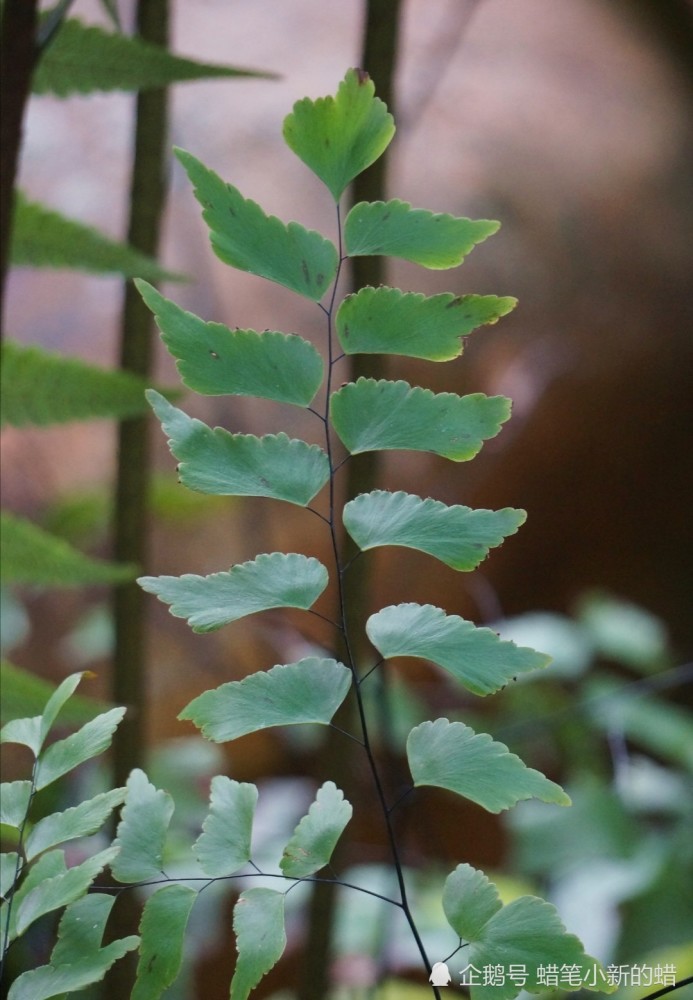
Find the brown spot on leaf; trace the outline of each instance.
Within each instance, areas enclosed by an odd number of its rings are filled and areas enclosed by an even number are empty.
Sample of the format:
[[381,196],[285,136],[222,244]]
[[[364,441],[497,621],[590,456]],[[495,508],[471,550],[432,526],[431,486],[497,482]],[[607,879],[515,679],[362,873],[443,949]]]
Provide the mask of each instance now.
[[310,284],[310,277],[308,268],[306,260],[301,260],[301,266],[302,270],[306,284]]
[[364,70],[357,67],[355,71],[358,79],[359,85],[363,85],[370,79],[369,74]]

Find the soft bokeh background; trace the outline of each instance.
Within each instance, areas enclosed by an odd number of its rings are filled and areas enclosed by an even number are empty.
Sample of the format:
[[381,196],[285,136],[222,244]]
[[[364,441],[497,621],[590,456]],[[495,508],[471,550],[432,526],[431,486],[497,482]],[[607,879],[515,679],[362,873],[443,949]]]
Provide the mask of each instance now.
[[[402,600],[430,602],[483,623],[537,609],[573,613],[584,592],[600,588],[654,613],[668,634],[671,664],[683,663],[693,653],[691,501],[693,497],[691,243],[693,188],[691,173],[693,79],[677,49],[637,14],[640,5],[592,0],[407,0],[404,13],[397,79],[397,136],[392,150],[390,194],[435,211],[502,220],[501,233],[475,250],[459,271],[427,272],[405,265],[393,266],[388,281],[413,290],[516,294],[521,304],[509,318],[472,336],[463,358],[447,365],[392,362],[391,374],[437,390],[501,392],[514,398],[514,420],[477,460],[461,470],[435,458],[402,456],[388,462],[383,485],[470,506],[524,506],[529,523],[468,578],[404,552],[378,557],[377,606]],[[171,143],[189,150],[273,214],[334,234],[331,198],[281,140],[281,122],[297,98],[333,93],[346,68],[358,62],[363,16],[362,0],[182,0],[174,5],[174,49],[185,56],[277,72],[279,81],[247,80],[179,85],[172,98]],[[125,227],[133,99],[107,95],[61,101],[44,97],[31,101],[21,163],[20,184],[31,197],[120,238]],[[152,742],[182,734],[174,715],[200,690],[288,657],[307,640],[327,641],[322,630],[301,618],[252,622],[206,637],[193,636],[161,606],[152,607]],[[173,163],[162,262],[192,279],[165,292],[186,308],[231,326],[280,328],[322,342],[321,315],[315,306],[256,278],[232,272],[213,257],[200,213],[181,169]],[[94,423],[47,430],[7,431],[4,446],[6,505],[108,548],[97,517],[74,520],[87,495],[104,496],[113,473],[114,429]],[[263,501],[180,505],[167,495],[160,500],[150,572],[210,572],[277,547],[321,555],[312,516]],[[8,328],[17,339],[112,365],[122,290],[115,279],[22,269],[10,277]],[[59,677],[95,657],[104,680],[108,670],[101,596],[39,594],[27,601],[33,628],[14,658],[45,676]],[[245,401],[191,400],[187,409],[230,429],[315,434],[303,416]],[[287,767],[281,745],[249,740],[230,756],[233,776],[252,777]],[[494,863],[506,856],[506,843],[495,828],[487,852]],[[74,13],[103,21],[98,3],[77,2]],[[161,352],[159,380],[174,382],[173,364]],[[160,469],[173,481],[173,462],[158,442]],[[428,695],[441,709],[451,695],[446,688]],[[454,853],[450,832],[441,836],[440,854]],[[486,832],[470,848],[483,863]],[[672,696],[690,701],[690,691],[678,685]],[[686,31],[685,5],[672,4]]]

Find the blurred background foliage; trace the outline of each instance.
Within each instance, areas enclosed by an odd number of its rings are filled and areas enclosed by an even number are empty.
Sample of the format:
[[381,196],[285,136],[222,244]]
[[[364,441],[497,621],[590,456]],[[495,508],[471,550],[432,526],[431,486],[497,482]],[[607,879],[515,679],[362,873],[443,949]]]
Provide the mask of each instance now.
[[[460,273],[423,276],[402,264],[387,279],[405,288],[518,295],[521,308],[498,326],[475,335],[461,360],[425,373],[425,383],[437,390],[503,392],[514,398],[514,419],[459,480],[435,457],[396,456],[382,471],[382,484],[473,506],[525,506],[529,523],[477,571],[463,579],[408,552],[372,556],[374,608],[403,599],[434,603],[554,655],[554,665],[538,678],[519,681],[489,701],[466,700],[425,664],[397,663],[372,698],[382,752],[398,775],[399,734],[436,710],[484,729],[566,786],[575,804],[570,811],[523,803],[499,822],[430,791],[403,799],[399,818],[432,956],[443,958],[454,949],[435,901],[444,874],[461,859],[484,866],[508,896],[534,890],[552,900],[591,952],[608,963],[675,963],[681,976],[693,973],[693,858],[691,849],[693,594],[690,235],[693,218],[691,44],[693,16],[689,3],[523,0],[406,0],[401,15],[396,92],[398,132],[390,168],[390,194],[437,210],[502,220],[501,234],[473,255]],[[361,50],[365,3],[324,4],[321,0],[206,0],[172,5],[172,49],[217,70],[173,93],[170,136],[278,216],[330,231],[329,205],[300,163],[280,144],[280,122],[295,99],[329,93]],[[317,620],[270,616],[208,636],[193,636],[151,601],[148,614],[148,735],[152,778],[176,798],[181,848],[171,843],[171,869],[186,864],[182,849],[202,819],[209,776],[220,771],[259,782],[267,808],[261,849],[269,858],[308,801],[319,767],[311,732],[245,738],[229,753],[189,737],[174,716],[198,692],[330,641]],[[3,431],[3,506],[104,565],[110,556],[114,423],[83,418],[109,415],[101,382],[82,399],[66,391],[60,427],[19,397]],[[127,216],[133,95],[117,93],[31,97],[27,110],[18,182],[31,203],[39,202],[121,245]],[[109,699],[113,627],[105,574],[99,587],[56,591],[42,580],[3,591],[3,653],[25,672],[3,666],[3,715],[32,714],[49,684],[75,669],[92,668],[94,698]],[[320,557],[311,522],[300,512],[280,513],[267,501],[201,499],[179,488],[162,441],[156,444],[150,527],[152,573],[210,572],[285,544]],[[113,277],[81,274],[79,259],[33,269],[30,232],[7,285],[6,327],[21,349],[43,348],[112,371],[123,289]],[[168,292],[184,307],[228,324],[294,330],[320,343],[316,318],[283,290],[261,288],[253,276],[233,275],[211,256],[194,200],[172,165],[159,266],[191,279]],[[335,966],[345,1000],[367,995],[384,951],[405,976],[415,964],[409,941],[378,907],[346,891]],[[188,972],[177,996],[223,996],[232,960],[223,930],[230,899],[216,889],[198,915]],[[276,429],[311,437],[300,415],[253,402],[210,400],[199,415],[239,431]],[[388,878],[378,834],[366,820],[349,862],[373,885]],[[294,981],[301,927],[297,892],[293,947],[266,984],[277,995]],[[202,80],[228,63],[271,70],[279,79]],[[70,13],[115,34],[106,4],[77,0]],[[132,382],[114,390],[113,417],[131,414]],[[428,996],[430,991],[400,982],[382,988],[380,997]],[[417,365],[398,361],[386,373],[417,383]],[[63,371],[36,372],[47,387],[70,388]],[[132,30],[134,3],[117,4],[121,29]],[[143,274],[142,261],[117,258],[116,272]],[[75,722],[97,709],[85,698],[72,703]],[[158,354],[156,380],[172,382],[170,361]],[[83,780],[104,785],[109,777],[93,771]],[[14,388],[5,360],[3,389]]]

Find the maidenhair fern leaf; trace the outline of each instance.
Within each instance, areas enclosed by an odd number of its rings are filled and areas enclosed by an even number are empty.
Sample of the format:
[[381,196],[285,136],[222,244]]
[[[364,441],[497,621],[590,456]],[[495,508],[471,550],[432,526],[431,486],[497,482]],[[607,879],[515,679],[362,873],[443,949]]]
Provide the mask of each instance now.
[[268,888],[252,888],[242,893],[234,909],[233,925],[235,933],[238,957],[231,987],[230,1000],[246,1000],[254,988],[273,967],[282,955],[286,946],[286,935],[284,927],[284,894]]
[[477,803],[490,812],[496,813],[511,807],[521,800],[532,798],[563,806],[570,805],[570,800],[561,787],[548,779],[538,771],[528,767],[502,743],[493,741],[491,736],[485,733],[476,734],[471,728],[460,722],[452,722],[440,717],[434,722],[425,722],[411,730],[407,742],[407,756],[415,786],[433,786],[450,790]]
[[500,545],[507,536],[515,533],[526,517],[525,511],[509,508],[496,511],[471,509],[461,505],[448,506],[430,498],[424,499],[401,491],[393,492],[378,490],[359,496],[345,505],[343,516],[344,526],[362,551],[386,545],[398,545],[416,549],[431,555],[456,570],[467,571],[475,569],[487,556],[491,548]]
[[211,231],[212,248],[219,258],[234,268],[264,277],[314,301],[321,299],[336,275],[338,263],[337,248],[319,233],[292,222],[285,224],[274,216],[267,215],[257,203],[242,196],[238,189],[224,181],[188,152],[176,149],[176,154],[195,187],[195,195],[203,207],[203,217]]
[[[469,984],[471,1000],[514,1000],[522,991],[544,994],[550,984],[547,972],[555,970],[557,986],[566,991],[588,990],[607,994],[615,992],[616,986],[609,982],[599,962],[587,954],[578,938],[567,932],[554,906],[534,896],[522,896],[503,906],[496,888],[483,873],[466,864],[461,864],[447,878],[443,894],[443,906],[446,917],[454,931],[466,945],[461,973],[463,983]],[[500,965],[503,975],[482,979],[475,970],[492,969]]]
[[169,885],[155,892],[146,902],[140,925],[141,944],[136,980],[130,1000],[157,1000],[176,978],[182,963],[185,933],[192,908],[198,895],[196,890],[183,885]]
[[304,878],[313,874],[328,864],[339,838],[353,814],[353,807],[344,797],[343,793],[332,781],[327,781],[321,786],[307,814],[301,819],[283,853],[280,863],[281,869],[286,876],[296,878]]
[[351,683],[351,672],[343,665],[332,659],[309,657],[294,663],[276,665],[267,671],[258,671],[239,681],[228,682],[195,698],[182,712],[178,718],[192,720],[206,738],[222,743],[272,726],[307,724],[328,724],[345,698]]
[[291,114],[285,119],[283,130],[286,143],[328,187],[337,202],[350,181],[378,158],[388,146],[395,132],[394,121],[384,102],[375,96],[375,86],[364,71],[350,69],[340,84],[335,97],[330,96],[312,101],[308,97],[296,103]]

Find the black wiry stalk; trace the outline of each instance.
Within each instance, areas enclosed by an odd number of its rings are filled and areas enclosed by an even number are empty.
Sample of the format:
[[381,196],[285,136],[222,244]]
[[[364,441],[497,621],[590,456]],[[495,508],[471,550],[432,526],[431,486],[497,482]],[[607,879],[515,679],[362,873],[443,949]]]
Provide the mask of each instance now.
[[[330,431],[330,411],[334,364],[334,307],[340,272],[344,259],[342,248],[342,224],[338,205],[337,210],[337,222],[339,237],[339,264],[328,309],[326,310],[328,343],[328,368],[325,409],[325,424],[326,446],[330,467],[329,500],[329,524],[337,582],[340,625],[348,668],[351,670],[361,736],[361,740],[385,825],[387,838],[396,875],[400,897],[399,904],[406,918],[427,972],[431,972],[431,966],[409,905],[400,854],[392,821],[392,811],[388,803],[380,773],[372,747],[361,686],[362,679],[353,653],[349,627],[347,621],[347,597],[345,583],[345,576],[335,515],[335,468],[332,437]],[[434,994],[438,997],[438,990],[432,986]]]
[[[344,634],[344,657],[352,667],[359,662],[365,643],[358,637],[369,604],[370,582],[366,576],[364,560],[355,560],[346,576],[343,571],[354,555],[353,547],[346,549],[343,533],[338,534],[334,516],[335,492],[334,473],[336,469],[331,452],[326,418],[325,420],[331,471],[330,482],[330,516],[332,543],[338,580],[340,612]],[[394,73],[396,61],[400,0],[366,0],[361,59],[361,66],[377,83],[378,93],[390,110],[394,110]],[[297,1000],[322,1000],[328,992],[332,932],[336,902],[336,885],[327,883],[315,885],[310,902],[305,952],[304,975],[297,992]],[[321,754],[326,770],[341,788],[353,782],[355,771],[355,751],[348,750],[337,731],[330,729]],[[377,487],[379,472],[379,453],[367,453],[346,464],[346,492],[348,498]],[[354,180],[351,195],[352,202],[384,200],[386,190],[387,152]],[[350,261],[352,288],[357,289],[366,284],[378,285],[384,281],[384,259],[380,257],[357,257]],[[383,372],[382,358],[368,355],[367,370],[360,355],[350,359],[350,379],[355,380],[362,375],[381,376]],[[332,314],[337,286],[335,281],[328,316],[329,364],[326,408],[328,408],[332,381]],[[373,773],[377,771],[369,742],[367,751]],[[389,827],[390,821],[383,793],[380,802]],[[358,693],[360,724],[364,727],[363,705]],[[340,223],[340,271],[342,262]]]

